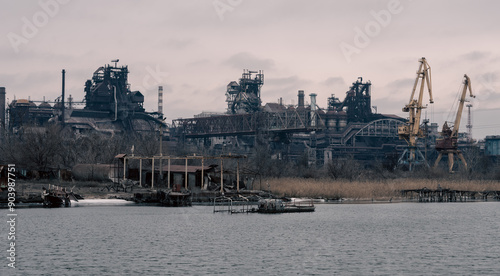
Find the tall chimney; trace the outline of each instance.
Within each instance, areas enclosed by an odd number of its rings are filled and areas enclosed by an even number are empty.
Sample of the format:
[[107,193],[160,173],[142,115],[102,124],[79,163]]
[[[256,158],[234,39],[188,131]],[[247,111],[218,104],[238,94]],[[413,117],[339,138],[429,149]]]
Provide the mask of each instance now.
[[317,121],[316,114],[316,109],[317,111],[316,102],[316,98],[317,94],[313,93],[309,95],[310,97],[311,104],[310,105],[311,121],[311,125],[312,127],[316,126],[316,119]]
[[62,107],[62,118],[61,122],[63,127],[64,127],[65,119],[65,69],[62,69],[62,101],[61,99],[62,104],[61,109]]
[[304,92],[303,90],[299,90],[298,93],[298,108],[304,108]]
[[158,89],[158,113],[162,115],[163,117],[163,86],[159,86]]
[[5,109],[6,107],[6,101],[5,103],[6,96],[5,87],[0,87],[0,133],[5,129],[6,119]]

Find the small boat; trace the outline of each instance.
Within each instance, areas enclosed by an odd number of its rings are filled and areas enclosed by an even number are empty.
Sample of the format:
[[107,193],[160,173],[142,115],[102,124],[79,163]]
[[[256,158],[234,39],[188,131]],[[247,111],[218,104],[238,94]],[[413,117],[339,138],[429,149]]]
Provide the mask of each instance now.
[[71,200],[78,201],[78,198],[82,199],[82,197],[73,193],[74,192],[67,193],[65,189],[52,185],[52,190],[49,184],[49,189],[47,190],[44,186],[43,189],[42,194],[43,206],[51,208],[64,207],[71,207]]
[[59,191],[48,191],[48,192],[42,195],[43,201],[43,206],[46,207],[52,208],[61,207],[69,207],[71,206],[71,202],[68,195],[66,193]]
[[191,193],[189,192],[175,192],[171,191],[167,193],[164,199],[160,201],[161,205],[169,207],[183,207],[192,206],[192,200]]
[[304,212],[315,212],[315,207],[312,201],[303,202],[285,202],[281,199],[261,199],[258,204],[258,208],[257,213],[281,213]]
[[159,192],[159,197],[160,203],[162,206],[173,207],[185,207],[192,206],[192,195],[190,191],[188,190],[182,189],[180,185],[176,184],[178,185],[174,185],[172,190],[162,191]]

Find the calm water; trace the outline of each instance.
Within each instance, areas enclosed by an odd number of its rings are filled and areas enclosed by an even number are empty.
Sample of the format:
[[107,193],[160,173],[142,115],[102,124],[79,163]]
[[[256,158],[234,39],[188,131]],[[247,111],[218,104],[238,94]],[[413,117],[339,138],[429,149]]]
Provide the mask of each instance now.
[[[205,275],[209,274],[250,275],[498,275],[500,271],[500,202],[483,203],[427,203],[318,205],[315,213],[266,215],[262,214],[214,214],[211,207],[172,208],[127,206],[112,206],[47,209],[19,209],[17,229],[17,267],[15,271],[7,268],[5,258],[0,275],[106,275],[110,274],[129,275]],[[7,248],[7,225],[1,225],[2,240]]]

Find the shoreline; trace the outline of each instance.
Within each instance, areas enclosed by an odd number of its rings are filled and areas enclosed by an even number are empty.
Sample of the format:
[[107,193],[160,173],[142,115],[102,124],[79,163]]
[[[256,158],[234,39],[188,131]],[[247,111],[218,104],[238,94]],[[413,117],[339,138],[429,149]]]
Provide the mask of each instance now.
[[[403,195],[401,191],[415,189],[428,189],[428,187],[439,187],[443,189],[460,189],[482,193],[489,191],[498,193],[482,199],[479,195],[470,197],[466,196],[455,200],[454,202],[484,202],[500,200],[500,181],[482,180],[453,180],[447,179],[441,180],[431,179],[402,179],[355,181],[320,179],[279,178],[281,179],[268,179],[263,182],[271,188],[267,191],[241,191],[243,192],[263,195],[270,192],[274,197],[299,198],[313,199],[315,204],[373,204],[428,202],[438,202],[435,197],[431,200],[425,199],[420,201],[413,196]],[[56,185],[80,195],[85,199],[118,199],[133,202],[134,193],[156,193],[156,191],[146,187],[135,187],[131,190],[126,192],[121,191],[117,192],[110,188],[113,184],[109,182],[65,182],[41,180],[29,181],[21,180],[16,182],[17,202],[16,206],[20,208],[35,208],[40,204],[42,188],[51,185]],[[193,191],[193,205],[211,205],[211,200],[219,192],[213,191],[202,191],[198,189]],[[228,191],[228,195],[236,193]],[[326,202],[317,202],[322,200]],[[2,203],[0,208],[4,207]]]
[[[394,204],[417,203],[426,204],[433,203],[437,204],[454,203],[466,204],[467,203],[491,203],[500,202],[500,200],[490,200],[486,201],[482,200],[472,200],[453,202],[420,202],[416,200],[406,200],[396,199],[391,201],[369,200],[364,200],[347,199],[335,202],[333,201],[313,203],[316,205],[363,205],[376,204],[374,205],[383,204]],[[168,208],[156,203],[137,203],[133,201],[129,201],[122,199],[115,198],[105,199],[111,201],[103,204],[95,203],[87,205],[84,201],[82,205],[73,205],[69,207],[49,208],[49,209],[72,208],[95,207],[139,207],[137,206],[146,207],[157,207]],[[14,207],[17,209],[30,209],[45,208],[42,203],[19,203]],[[192,206],[204,206],[211,207],[214,205],[209,202],[193,202]],[[2,204],[0,209],[7,209],[7,206]],[[257,205],[257,202],[250,202],[249,205]],[[109,204],[114,202],[113,201],[119,204]],[[183,207],[172,207],[175,208],[185,208]],[[100,200],[98,199],[89,199],[92,200]]]

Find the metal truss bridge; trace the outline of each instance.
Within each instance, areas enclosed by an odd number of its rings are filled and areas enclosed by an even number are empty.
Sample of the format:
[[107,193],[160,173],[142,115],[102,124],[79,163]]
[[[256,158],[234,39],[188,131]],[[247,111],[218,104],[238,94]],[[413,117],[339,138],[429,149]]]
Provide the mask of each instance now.
[[312,112],[308,110],[288,110],[276,112],[260,112],[245,114],[223,115],[183,119],[178,119],[173,121],[173,127],[179,132],[178,135],[182,135],[186,138],[195,138],[221,136],[231,136],[255,134],[258,132],[306,132],[313,131],[325,128],[325,124],[317,112]]

